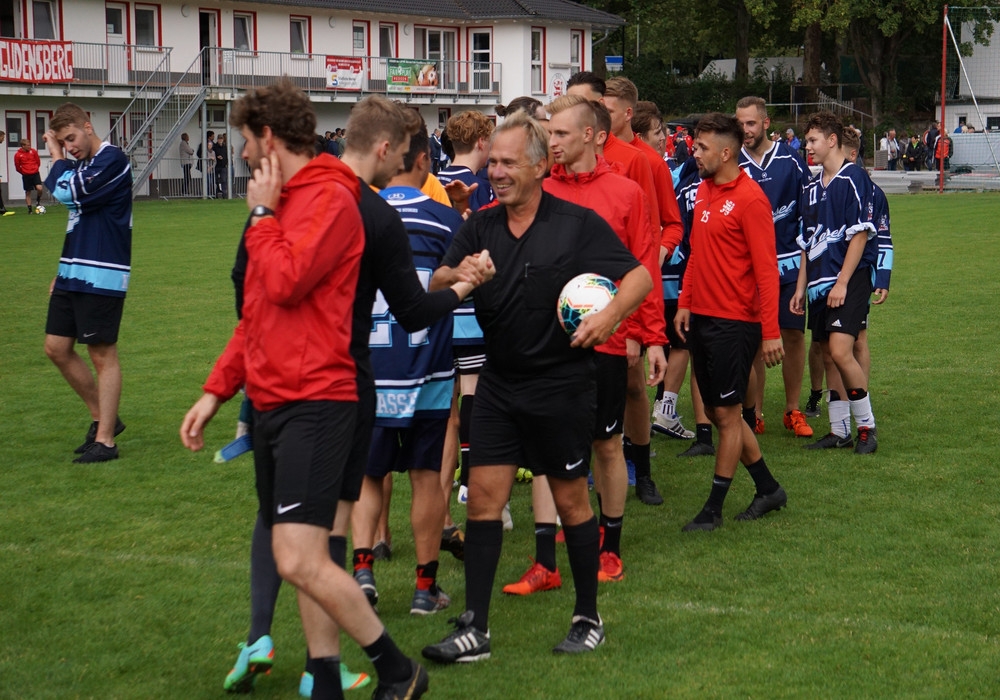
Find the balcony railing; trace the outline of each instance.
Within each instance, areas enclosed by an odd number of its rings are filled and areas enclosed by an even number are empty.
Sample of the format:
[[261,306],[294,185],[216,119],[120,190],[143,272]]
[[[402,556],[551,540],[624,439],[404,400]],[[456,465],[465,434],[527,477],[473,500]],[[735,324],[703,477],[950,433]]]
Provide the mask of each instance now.
[[[26,74],[33,56],[35,61],[42,60],[34,51],[49,48],[55,43],[60,50],[64,45],[72,50],[70,55],[60,51],[47,54],[47,56],[59,55],[58,65],[50,71],[61,77],[71,72],[73,78],[39,81],[56,87],[91,86],[102,90],[108,88],[127,88],[133,90],[146,84],[152,76],[159,74],[166,77],[162,84],[154,87],[162,88],[168,85],[171,48],[116,44],[80,42],[41,42],[16,40],[15,45],[19,48]],[[26,83],[31,82],[19,79],[11,82]],[[12,46],[9,56],[15,52]]]

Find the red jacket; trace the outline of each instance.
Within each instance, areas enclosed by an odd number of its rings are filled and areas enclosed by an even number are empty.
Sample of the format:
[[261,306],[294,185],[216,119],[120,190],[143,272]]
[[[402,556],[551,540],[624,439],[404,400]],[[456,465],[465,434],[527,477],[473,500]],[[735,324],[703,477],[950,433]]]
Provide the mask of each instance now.
[[773,220],[770,202],[758,184],[741,169],[739,176],[729,183],[718,187],[711,179],[703,180],[697,191],[690,240],[691,249],[678,306],[699,315],[762,323],[762,339],[769,340],[780,338],[778,319],[779,282]]
[[684,230],[674,189],[672,176],[669,168],[663,159],[656,150],[640,138],[636,136],[630,144],[645,155],[651,169],[654,187],[658,201],[660,235],[658,239],[659,245],[666,248],[666,258],[670,257],[683,238]]
[[598,352],[622,356],[626,355],[625,338],[631,338],[645,345],[666,345],[662,284],[662,278],[659,270],[657,237],[649,220],[642,190],[632,181],[618,174],[602,156],[598,156],[595,170],[587,173],[568,173],[562,164],[554,164],[549,178],[543,180],[543,189],[552,195],[591,209],[601,216],[612,228],[632,254],[644,265],[654,281],[653,288],[637,309],[606,342],[596,348]]
[[364,231],[359,211],[360,183],[352,171],[337,158],[325,153],[311,160],[283,186],[275,217],[262,218],[244,234],[248,254],[243,318],[204,386],[204,390],[228,401],[245,383],[248,396],[257,410],[271,410],[293,401],[308,400],[357,401],[356,368],[349,350],[353,306],[364,242]]
[[650,221],[657,224],[661,220],[659,209],[656,190],[654,186],[652,172],[643,154],[636,148],[622,141],[609,132],[604,147],[603,157],[612,165],[620,164],[623,168],[619,173],[638,184],[647,198],[648,202]]
[[40,158],[36,149],[31,148],[27,151],[20,147],[15,153],[14,158],[14,163],[16,171],[23,175],[30,175],[38,173],[40,168]]

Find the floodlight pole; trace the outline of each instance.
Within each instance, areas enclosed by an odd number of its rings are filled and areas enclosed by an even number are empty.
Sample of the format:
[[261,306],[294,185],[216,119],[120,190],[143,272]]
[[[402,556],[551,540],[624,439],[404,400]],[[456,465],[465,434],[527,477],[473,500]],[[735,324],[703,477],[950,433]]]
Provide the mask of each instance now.
[[[939,135],[939,140],[944,137],[946,126],[946,76],[947,54],[948,18],[948,5],[945,4],[943,10],[942,35],[942,62],[941,85],[941,114],[940,121],[941,127]],[[944,178],[944,158],[940,158],[938,163],[939,177],[938,188],[939,194],[943,192]],[[934,147],[936,157],[937,145],[935,142]]]

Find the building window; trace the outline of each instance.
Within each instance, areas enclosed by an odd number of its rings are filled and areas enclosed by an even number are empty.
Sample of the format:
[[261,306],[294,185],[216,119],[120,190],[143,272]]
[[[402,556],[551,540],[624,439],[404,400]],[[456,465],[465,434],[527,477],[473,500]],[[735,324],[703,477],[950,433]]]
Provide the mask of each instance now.
[[531,89],[532,93],[543,93],[545,90],[544,64],[545,56],[545,32],[544,28],[532,28],[531,33]]
[[492,86],[492,67],[491,34],[490,30],[478,30],[472,30],[471,37],[471,53],[474,90],[490,90]]
[[578,30],[571,30],[570,39],[570,73],[573,74],[580,72],[584,69],[583,58],[583,32]]
[[252,51],[256,49],[254,32],[255,26],[255,18],[253,14],[247,13],[234,12],[233,17],[233,22],[234,40],[233,47],[238,50]]
[[21,34],[21,15],[20,0],[0,0],[0,37],[9,38],[20,38]]
[[393,23],[380,23],[379,28],[379,57],[394,57],[397,55],[396,50],[396,39],[397,25]]
[[44,135],[48,130],[49,122],[52,116],[52,112],[46,111],[35,111],[35,135],[36,140],[35,147],[39,152],[43,154],[47,153],[47,144],[44,139]]
[[367,44],[368,22],[356,21],[353,25],[353,52],[354,56],[367,56]]
[[135,43],[141,46],[160,46],[159,6],[142,5],[136,4],[135,9],[135,24],[136,28]]
[[296,54],[304,54],[311,53],[311,38],[310,17],[300,16],[290,16],[290,52]]
[[57,19],[58,15],[55,0],[33,0],[31,4],[32,8],[32,20],[33,34],[32,38],[38,40],[54,40],[58,37]]
[[438,85],[441,89],[450,90],[456,89],[457,78],[456,61],[457,31],[431,28],[414,28],[414,57],[436,65],[438,74]]

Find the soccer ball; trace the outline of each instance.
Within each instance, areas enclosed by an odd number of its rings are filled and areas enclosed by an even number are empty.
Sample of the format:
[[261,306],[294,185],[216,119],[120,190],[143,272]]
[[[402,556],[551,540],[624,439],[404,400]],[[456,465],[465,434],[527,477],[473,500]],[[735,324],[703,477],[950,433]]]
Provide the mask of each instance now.
[[618,290],[614,282],[606,277],[592,273],[586,273],[577,276],[570,280],[562,289],[557,304],[557,319],[564,330],[571,335],[576,331],[583,319],[588,313],[597,312],[605,308],[611,302]]
[[35,209],[35,213],[38,214],[45,214],[46,210],[45,206],[41,205],[37,205]]

